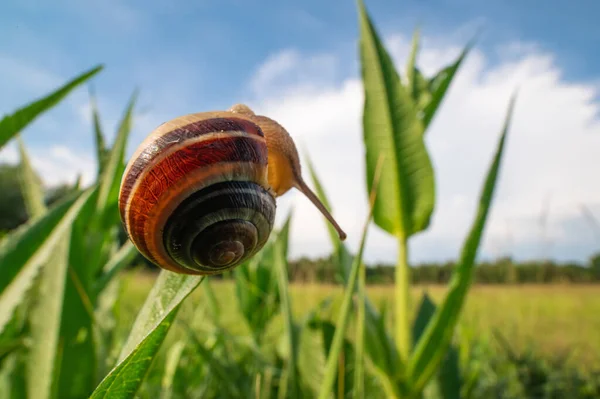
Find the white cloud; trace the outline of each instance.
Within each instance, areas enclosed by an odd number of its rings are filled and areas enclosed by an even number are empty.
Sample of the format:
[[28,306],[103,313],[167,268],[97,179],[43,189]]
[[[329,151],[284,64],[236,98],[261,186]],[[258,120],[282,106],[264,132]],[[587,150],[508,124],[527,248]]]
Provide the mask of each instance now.
[[307,57],[295,50],[284,50],[269,57],[258,69],[251,80],[250,85],[255,95],[260,96],[277,94],[281,94],[280,90],[284,90],[292,88],[305,92],[314,90],[318,88],[322,85],[332,81],[335,77],[337,59],[333,56],[328,54],[321,54]]
[[[600,190],[594,185],[600,165],[597,152],[600,147],[600,105],[595,99],[600,91],[593,84],[566,82],[552,54],[541,52],[534,44],[514,43],[499,49],[501,62],[491,65],[483,52],[474,49],[463,66],[427,134],[426,142],[435,167],[437,195],[436,208],[430,229],[411,240],[411,259],[419,261],[455,258],[458,254],[474,216],[481,186],[496,146],[510,96],[516,88],[520,90],[493,208],[488,224],[482,253],[487,256],[510,255],[525,257],[544,255],[558,258],[585,259],[597,246],[597,241],[581,214],[580,204],[587,204],[600,211]],[[325,77],[310,67],[321,55],[312,56],[287,50],[270,58],[258,70],[252,84],[260,83],[260,87],[278,87],[273,92],[263,91],[253,104],[257,111],[277,119],[287,128],[300,146],[310,154],[334,207],[334,214],[348,234],[349,245],[355,250],[367,208],[364,171],[364,150],[361,131],[362,83],[353,76],[338,84],[331,77],[336,73],[328,70]],[[292,233],[292,255],[327,255],[330,247],[322,219],[308,200],[295,193],[281,197],[278,218],[282,219],[293,204],[295,209]],[[426,39],[418,62],[425,74],[430,74],[455,59],[463,48],[459,46]],[[369,261],[395,261],[396,246],[394,240],[376,228],[371,230],[366,255]],[[398,67],[403,69],[409,50],[410,42],[400,35],[386,41]],[[543,232],[539,220],[543,204],[549,197],[548,219]],[[283,77],[300,75],[303,79],[284,85],[279,82]]]
[[[94,181],[96,170],[96,160],[86,153],[78,153],[68,147],[59,145],[53,145],[47,148],[43,148],[30,146],[26,145],[27,152],[34,169],[47,187],[55,186],[64,183],[73,184],[80,175],[83,185],[88,185]],[[16,144],[12,142],[0,150],[0,163],[17,164],[20,160]]]

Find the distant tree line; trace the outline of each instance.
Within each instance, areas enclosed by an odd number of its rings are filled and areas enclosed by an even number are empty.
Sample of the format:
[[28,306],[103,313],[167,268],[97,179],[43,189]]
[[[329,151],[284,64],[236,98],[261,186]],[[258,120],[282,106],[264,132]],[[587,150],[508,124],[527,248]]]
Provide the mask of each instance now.
[[[509,258],[502,258],[492,262],[482,262],[477,264],[475,268],[474,281],[480,284],[499,284],[586,283],[600,283],[600,252],[590,258],[586,264],[570,263],[559,263],[551,261],[538,261],[516,262]],[[303,258],[289,262],[290,280],[298,282],[311,282],[315,281],[331,283],[338,283],[335,266],[331,258],[324,258],[316,259]],[[454,262],[428,263],[418,264],[411,267],[410,276],[412,281],[417,284],[444,284],[448,283],[456,266]],[[375,265],[367,265],[366,272],[367,284],[391,284],[394,280],[394,265],[377,264]]]

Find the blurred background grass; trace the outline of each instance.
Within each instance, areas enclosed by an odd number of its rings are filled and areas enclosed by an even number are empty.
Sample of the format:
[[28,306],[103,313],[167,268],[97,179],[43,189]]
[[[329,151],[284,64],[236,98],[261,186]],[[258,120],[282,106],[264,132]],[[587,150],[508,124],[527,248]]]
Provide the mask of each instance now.
[[[592,284],[586,285],[555,284],[547,285],[528,284],[524,285],[475,285],[470,292],[460,324],[460,330],[467,338],[489,340],[492,347],[501,352],[500,344],[493,338],[494,330],[498,331],[510,341],[516,351],[524,353],[531,345],[540,355],[550,358],[567,353],[566,363],[571,366],[592,370],[600,367],[600,286]],[[125,272],[121,295],[125,300],[119,301],[121,318],[119,328],[125,337],[135,317],[142,305],[156,278],[156,274],[143,269]],[[330,319],[335,321],[343,288],[337,285],[316,283],[291,283],[290,288],[293,310],[297,316],[304,316],[327,297],[332,297]],[[212,285],[221,309],[228,309],[223,314],[223,322],[228,328],[241,334],[245,332],[235,301],[234,282],[213,280]],[[446,285],[420,285],[412,288],[413,314],[423,292],[427,291],[437,303],[442,299],[446,291]],[[196,310],[205,306],[203,290],[196,290],[184,304],[179,317],[192,322]],[[393,285],[368,285],[367,291],[370,298],[380,307],[384,302],[393,303]],[[179,335],[175,332],[166,339],[173,340]],[[388,324],[392,324],[392,314],[388,312]]]

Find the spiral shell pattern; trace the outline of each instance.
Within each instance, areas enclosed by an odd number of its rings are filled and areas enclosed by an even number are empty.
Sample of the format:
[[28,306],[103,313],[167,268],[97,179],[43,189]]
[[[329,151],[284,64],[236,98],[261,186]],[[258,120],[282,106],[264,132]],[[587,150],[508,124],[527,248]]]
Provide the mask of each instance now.
[[159,267],[183,274],[216,274],[237,266],[260,250],[266,242],[273,227],[276,205],[267,181],[267,149],[264,135],[260,128],[245,116],[224,111],[193,114],[177,118],[160,126],[145,139],[127,165],[121,184],[119,203],[121,218],[125,229],[133,243],[144,256]]

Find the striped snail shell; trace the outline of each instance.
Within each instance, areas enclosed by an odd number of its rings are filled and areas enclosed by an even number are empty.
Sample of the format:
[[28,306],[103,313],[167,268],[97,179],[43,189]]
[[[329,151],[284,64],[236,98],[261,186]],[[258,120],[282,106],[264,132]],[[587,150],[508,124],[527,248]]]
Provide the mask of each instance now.
[[122,223],[130,239],[144,257],[163,269],[185,274],[208,275],[220,273],[239,265],[257,253],[266,243],[273,227],[276,210],[276,199],[294,187],[304,193],[319,209],[335,227],[342,241],[346,236],[330,214],[302,179],[298,153],[291,137],[283,127],[271,119],[257,115],[244,104],[236,104],[230,110],[198,113],[178,117],[157,127],[140,145],[128,163],[122,179],[119,196],[119,206]]

